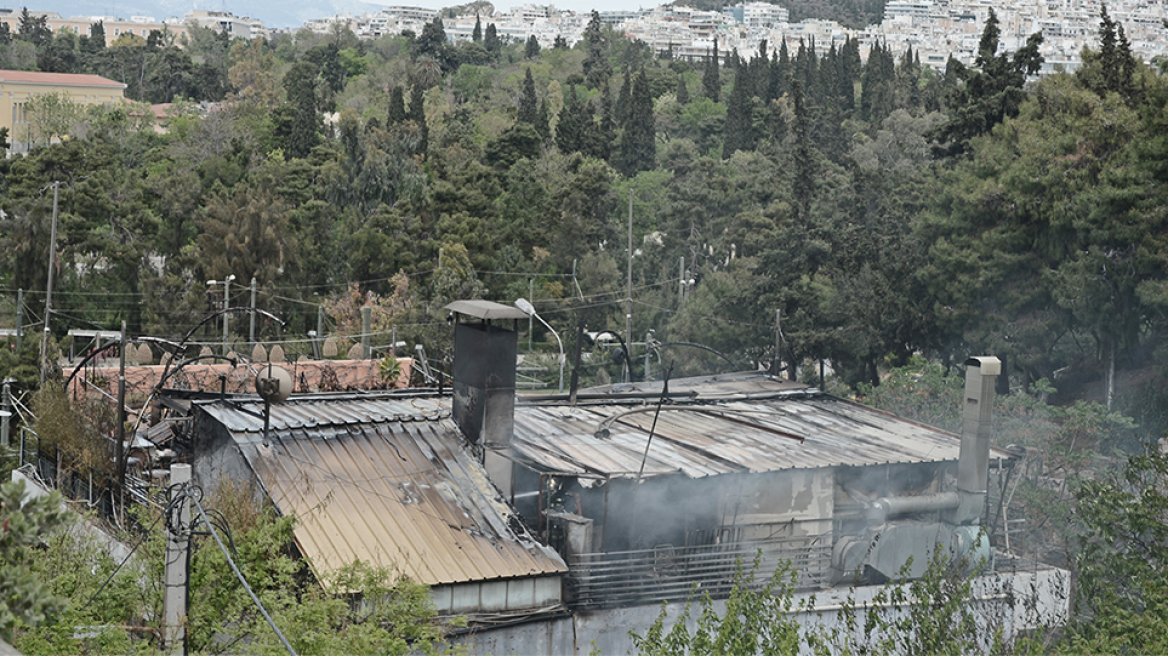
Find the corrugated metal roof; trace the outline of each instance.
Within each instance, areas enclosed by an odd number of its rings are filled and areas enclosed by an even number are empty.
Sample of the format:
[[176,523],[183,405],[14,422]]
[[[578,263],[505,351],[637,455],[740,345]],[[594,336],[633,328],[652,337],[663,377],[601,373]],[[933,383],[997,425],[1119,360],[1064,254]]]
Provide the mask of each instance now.
[[567,569],[559,555],[531,538],[488,479],[482,467],[462,448],[457,428],[449,417],[449,400],[432,397],[295,401],[271,407],[270,447],[262,446],[263,419],[242,410],[262,414],[262,403],[200,403],[200,407],[234,433],[238,445],[281,513],[297,516],[295,536],[301,550],[318,573],[332,571],[355,560],[398,568],[419,582],[434,585],[562,573]]
[[[959,455],[960,436],[806,388],[755,373],[671,381],[670,394],[692,391],[697,394],[672,403],[670,411],[660,413],[643,472],[646,477],[677,473],[696,478],[719,474],[897,463],[956,461]],[[560,400],[517,405],[514,447],[518,457],[541,472],[600,478],[637,476],[655,414],[651,411],[623,416],[610,425],[610,436],[602,439],[595,434],[602,421],[629,409],[613,402],[593,401],[572,407]],[[596,388],[589,393],[626,395],[645,392],[644,403],[652,405],[652,391],[660,392],[661,382]],[[729,411],[726,418],[681,410],[686,407]],[[802,443],[775,431],[802,437]],[[1007,457],[1006,452],[994,451],[994,457]]]

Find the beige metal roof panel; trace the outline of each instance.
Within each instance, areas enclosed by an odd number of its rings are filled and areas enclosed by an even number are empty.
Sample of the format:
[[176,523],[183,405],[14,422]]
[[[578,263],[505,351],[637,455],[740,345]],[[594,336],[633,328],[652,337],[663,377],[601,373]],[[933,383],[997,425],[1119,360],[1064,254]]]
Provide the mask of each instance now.
[[[462,447],[457,427],[448,419],[401,421],[357,422],[355,416],[387,417],[404,409],[390,401],[288,403],[274,407],[268,448],[261,444],[262,419],[242,412],[262,410],[262,403],[231,407],[221,403],[201,405],[208,413],[234,429],[237,444],[281,513],[298,517],[294,535],[303,554],[318,573],[330,572],[355,560],[396,568],[420,582],[433,585],[555,574],[567,571],[561,557],[529,536],[487,477],[482,467]],[[415,399],[409,403],[426,416],[441,406]]]
[[[957,461],[961,439],[954,434],[807,388],[754,373],[671,382],[669,391],[696,391],[694,398],[678,401],[659,414],[645,467],[645,477],[679,472],[693,478],[728,473],[764,472],[788,469],[904,463]],[[611,423],[609,438],[594,435],[603,420],[628,410],[630,406],[594,400],[574,407],[547,400],[516,405],[515,457],[539,471],[600,478],[636,476],[654,420],[653,411],[629,414]],[[611,386],[600,391],[653,393],[653,382],[632,386]],[[677,409],[683,406],[725,411],[725,417]],[[1008,457],[1004,452],[995,450],[991,457]],[[803,443],[786,435],[803,437]]]

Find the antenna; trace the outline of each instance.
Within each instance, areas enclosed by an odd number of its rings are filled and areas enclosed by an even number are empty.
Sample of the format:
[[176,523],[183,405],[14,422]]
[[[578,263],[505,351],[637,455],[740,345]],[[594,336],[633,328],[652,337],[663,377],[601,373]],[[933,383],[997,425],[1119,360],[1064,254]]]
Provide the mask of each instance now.
[[264,413],[263,446],[267,447],[269,443],[268,439],[270,416],[270,407],[272,403],[282,403],[288,399],[292,391],[293,383],[291,376],[286,370],[269,362],[256,376],[255,383],[256,391],[265,402]]

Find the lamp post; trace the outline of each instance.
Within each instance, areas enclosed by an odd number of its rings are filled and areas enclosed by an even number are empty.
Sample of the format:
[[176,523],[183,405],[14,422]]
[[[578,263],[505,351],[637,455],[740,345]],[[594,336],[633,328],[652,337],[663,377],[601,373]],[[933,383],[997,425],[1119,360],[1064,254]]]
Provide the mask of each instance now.
[[532,304],[522,298],[518,298],[514,303],[516,307],[531,317],[539,320],[555,337],[559,346],[560,354],[559,365],[559,393],[563,394],[563,382],[564,364],[565,360],[562,342],[557,332],[544,320],[538,314]]
[[[223,281],[211,280],[206,281],[208,286],[212,286],[218,284],[224,284],[224,310],[230,307],[229,301],[230,297],[230,283],[237,278],[234,274],[227,276]],[[223,321],[223,352],[225,356],[228,352],[228,337],[229,317],[230,313],[225,312],[222,317]]]

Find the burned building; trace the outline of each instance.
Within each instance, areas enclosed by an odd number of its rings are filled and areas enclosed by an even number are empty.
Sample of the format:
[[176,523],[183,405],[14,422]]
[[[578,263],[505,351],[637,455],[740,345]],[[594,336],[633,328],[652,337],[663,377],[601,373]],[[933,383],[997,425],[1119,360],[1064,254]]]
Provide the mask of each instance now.
[[[759,577],[790,564],[802,591],[819,592],[894,579],[911,557],[915,575],[939,548],[980,568],[992,568],[996,557],[982,528],[996,511],[986,487],[990,472],[1011,466],[1010,453],[990,448],[988,428],[996,360],[988,357],[967,361],[966,430],[960,436],[758,372],[620,385],[546,396],[515,395],[516,320],[527,316],[513,308],[479,300],[448,305],[456,320],[453,389],[295,397],[271,409],[266,436],[258,399],[195,401],[195,478],[210,486],[220,476],[252,480],[280,512],[297,515],[296,543],[315,571],[328,571],[356,559],[395,567],[430,586],[440,612],[476,616],[476,632],[461,639],[470,653],[623,653],[631,648],[627,631],[647,627],[663,601],[728,595],[736,570],[757,560]],[[1011,584],[1018,588],[1049,585],[1062,571],[1037,567]]]

